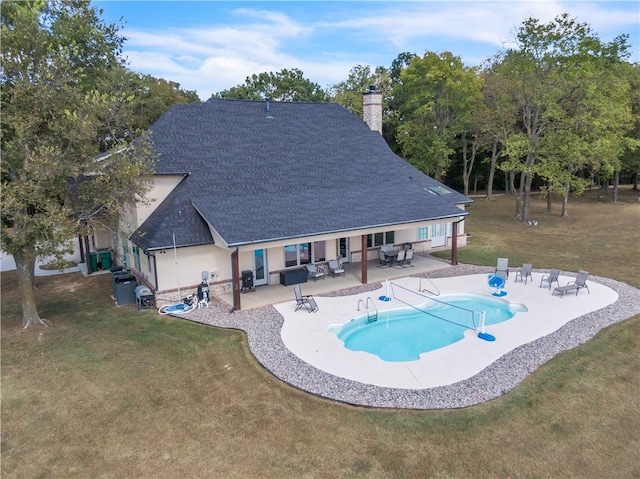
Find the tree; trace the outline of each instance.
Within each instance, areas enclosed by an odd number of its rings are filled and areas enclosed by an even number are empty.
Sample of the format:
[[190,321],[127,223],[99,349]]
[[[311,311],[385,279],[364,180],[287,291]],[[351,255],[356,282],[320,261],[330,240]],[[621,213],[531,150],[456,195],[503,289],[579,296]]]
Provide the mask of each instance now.
[[[611,145],[615,136],[619,136],[619,127],[615,126],[615,121],[624,120],[624,106],[619,104],[619,89],[609,93],[599,82],[612,79],[608,72],[614,71],[627,55],[626,36],[622,35],[609,44],[603,44],[587,25],[578,23],[564,13],[548,24],[542,24],[536,19],[527,19],[516,34],[518,48],[503,54],[497,71],[509,81],[512,99],[519,113],[521,129],[506,140],[507,161],[502,164],[503,170],[520,173],[520,183],[516,197],[516,214],[524,221],[528,220],[532,180],[535,176],[543,174],[552,190],[562,183],[565,193],[570,182],[566,181],[594,159],[593,151],[606,152],[596,147],[607,143]],[[610,151],[601,161],[601,166],[613,159]],[[617,110],[613,115],[609,110],[611,105]]]
[[636,63],[634,65],[626,64],[624,67],[624,72],[629,81],[630,91],[629,99],[633,121],[626,136],[625,150],[621,158],[622,165],[622,169],[628,173],[631,178],[632,186],[633,190],[638,191],[638,178],[640,175],[640,64]]
[[424,172],[431,175],[438,181],[445,174],[455,150],[455,137],[467,129],[468,116],[481,99],[481,81],[473,69],[465,67],[460,59],[449,52],[438,54],[428,51],[423,57],[413,59],[400,75],[401,84],[394,89],[395,101],[401,116],[401,123],[398,128],[397,139],[405,158]]
[[[121,51],[123,41],[116,26],[104,24],[88,3],[74,0],[1,2],[2,100],[1,176],[3,193],[1,248],[15,257],[22,300],[24,328],[42,322],[35,301],[33,275],[36,258],[52,256],[61,259],[79,230],[101,224],[114,225],[124,202],[133,202],[146,191],[145,179],[151,171],[152,151],[147,137],[136,138],[134,130],[124,128],[120,118],[132,96],[111,80],[122,75],[124,69]],[[96,161],[96,154],[112,150]]]
[[334,85],[331,88],[333,101],[343,106],[353,113],[358,117],[362,117],[363,110],[362,103],[362,98],[363,92],[367,91],[371,85],[375,85],[378,91],[383,92],[383,114],[388,111],[388,93],[390,90],[390,78],[387,70],[383,67],[377,67],[373,73],[371,67],[363,65],[357,65],[350,70],[347,80]]
[[488,200],[492,200],[494,180],[498,159],[502,156],[507,138],[517,130],[516,106],[509,96],[508,80],[496,72],[493,64],[491,62],[482,70],[484,107],[485,117],[484,129],[486,133],[489,152],[489,175],[486,190]]
[[199,104],[201,101],[196,92],[182,89],[179,83],[156,78],[149,75],[143,75],[131,72],[125,72],[130,76],[129,83],[126,90],[135,95],[135,99],[129,104],[132,116],[131,121],[135,129],[144,130],[150,126],[174,104]]
[[269,98],[275,101],[292,101],[325,102],[329,101],[329,95],[317,84],[305,78],[303,72],[297,69],[288,70],[284,69],[277,73],[270,72],[266,73],[254,74],[246,78],[244,85],[239,85],[218,93],[212,96],[219,98],[261,100]]

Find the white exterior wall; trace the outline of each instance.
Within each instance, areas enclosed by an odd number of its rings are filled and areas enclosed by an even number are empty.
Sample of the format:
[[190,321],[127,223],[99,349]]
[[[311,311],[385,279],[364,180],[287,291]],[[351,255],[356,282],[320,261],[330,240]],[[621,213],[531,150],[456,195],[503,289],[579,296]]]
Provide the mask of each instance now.
[[[173,249],[168,249],[163,253],[159,251],[154,251],[158,272],[158,285],[154,285],[158,291],[177,290],[179,275],[181,288],[196,288],[202,279],[202,271],[209,271],[210,285],[213,291],[227,291],[231,289],[232,268],[231,257],[232,249],[213,245],[176,249],[178,268],[176,268]],[[302,267],[284,268],[284,247],[287,245],[325,241],[325,251],[326,261],[337,258],[337,239],[341,237],[349,237],[351,262],[360,262],[362,257],[361,244],[361,235],[394,230],[394,244],[400,246],[407,242],[412,244],[415,251],[424,252],[431,250],[431,238],[421,241],[417,241],[417,227],[427,227],[429,236],[431,234],[430,227],[437,222],[426,222],[408,225],[403,228],[369,229],[356,232],[281,240],[260,245],[249,245],[239,247],[238,261],[239,271],[253,270],[254,251],[258,249],[266,249],[266,269],[270,284],[278,284],[280,271]],[[458,223],[458,245],[463,246],[467,243],[464,235],[463,222]],[[367,250],[367,259],[376,259],[378,247],[372,247]],[[447,246],[451,245],[451,223],[447,225]],[[145,262],[144,255],[141,251],[141,265]]]
[[[212,245],[203,245],[185,248],[176,248],[174,257],[174,250],[170,249],[154,252],[158,273],[158,283],[155,288],[160,291],[166,291],[192,287],[195,289],[202,281],[202,272],[206,270],[209,274],[209,282],[214,283],[219,282],[221,278],[231,281],[231,263],[230,252]],[[210,278],[213,272],[214,277]],[[141,262],[143,256],[141,252]]]
[[139,227],[173,190],[183,179],[185,175],[156,175],[153,180],[153,184],[150,191],[145,197],[145,201],[136,204],[136,209],[133,225],[135,225],[133,229]]

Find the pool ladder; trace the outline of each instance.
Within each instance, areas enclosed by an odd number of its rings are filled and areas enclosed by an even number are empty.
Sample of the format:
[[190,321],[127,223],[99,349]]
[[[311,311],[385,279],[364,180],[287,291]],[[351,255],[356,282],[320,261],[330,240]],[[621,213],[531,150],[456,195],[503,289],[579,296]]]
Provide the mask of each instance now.
[[[360,307],[361,303],[367,314],[366,324],[377,321],[378,317],[378,312],[373,301],[371,297],[367,297],[366,302],[361,299],[358,300],[358,304],[357,311],[360,311]],[[369,309],[369,303],[371,303],[372,310]]]

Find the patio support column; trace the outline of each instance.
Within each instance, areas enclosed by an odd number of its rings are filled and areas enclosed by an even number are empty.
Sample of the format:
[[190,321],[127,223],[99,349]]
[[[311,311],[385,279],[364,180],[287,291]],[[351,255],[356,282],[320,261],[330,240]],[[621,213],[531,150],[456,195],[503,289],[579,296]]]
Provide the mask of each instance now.
[[361,235],[361,248],[362,254],[361,277],[361,283],[366,285],[368,281],[367,274],[367,235]]
[[232,283],[233,301],[233,305],[232,312],[241,309],[241,300],[239,280],[239,264],[238,251],[237,249],[232,252],[231,256],[232,266]]
[[457,266],[457,231],[458,223],[459,222],[456,221],[452,222],[452,231],[451,254],[451,265],[455,266],[456,264]]

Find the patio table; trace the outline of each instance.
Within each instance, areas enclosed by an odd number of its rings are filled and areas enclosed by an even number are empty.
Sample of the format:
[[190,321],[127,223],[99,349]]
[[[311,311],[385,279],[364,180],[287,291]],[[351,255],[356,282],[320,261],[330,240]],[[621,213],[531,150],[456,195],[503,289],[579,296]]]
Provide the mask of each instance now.
[[398,252],[399,254],[400,249],[395,249],[393,250],[384,252],[385,258],[391,263],[395,262],[397,258]]

